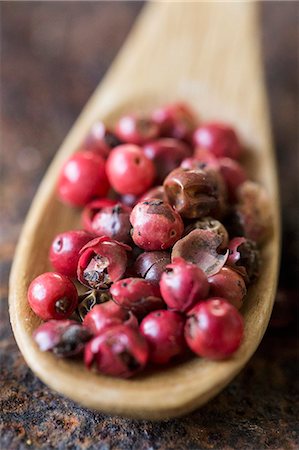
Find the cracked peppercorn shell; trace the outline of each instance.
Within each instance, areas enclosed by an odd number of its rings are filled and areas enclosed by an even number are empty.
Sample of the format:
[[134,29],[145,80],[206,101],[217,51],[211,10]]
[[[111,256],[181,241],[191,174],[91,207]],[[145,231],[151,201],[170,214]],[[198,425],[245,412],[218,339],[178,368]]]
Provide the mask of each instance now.
[[112,284],[110,291],[114,301],[121,307],[131,311],[139,318],[152,311],[158,309],[162,309],[165,305],[165,304],[161,297],[160,290],[158,285],[142,278],[138,278],[130,277],[131,278],[122,279]]
[[97,371],[107,375],[128,378],[143,370],[148,362],[148,356],[149,352],[147,343],[143,336],[138,332],[140,331],[126,325],[117,325],[106,329],[101,333],[90,341],[85,348],[85,353],[84,360],[85,364],[88,368],[95,367]]
[[160,130],[160,128],[158,124],[154,122],[151,118],[147,117],[142,117],[135,114],[127,114],[119,119],[115,127],[115,131],[117,136],[124,142],[138,145],[142,145],[149,141],[158,137]]
[[163,186],[169,202],[183,217],[191,219],[204,217],[212,214],[214,215],[220,213],[221,206],[220,201],[220,189],[217,177],[206,171],[201,169],[196,169],[186,170],[181,168],[177,168],[168,175],[165,180]]
[[242,317],[236,308],[223,298],[218,298],[214,297],[199,303],[187,313],[187,319],[185,327],[185,339],[190,349],[199,356],[211,359],[223,359],[228,357],[234,353],[239,347],[243,338],[244,326]]
[[100,198],[102,199],[97,199],[90,202],[85,206],[82,212],[81,217],[81,221],[83,228],[87,231],[93,234],[92,223],[94,216],[104,208],[109,206],[113,206],[117,204],[117,201],[109,198]]
[[159,311],[154,311],[147,315],[142,321],[140,325],[140,332],[145,338],[149,346],[149,360],[154,363],[161,364],[166,364],[173,358],[182,354],[186,348],[184,337],[184,326],[185,320],[182,315],[176,312],[167,310],[157,310]]
[[28,289],[28,301],[30,306],[37,316],[44,320],[57,319],[65,319],[69,318],[76,308],[78,304],[78,296],[76,288],[73,282],[67,276],[54,272],[46,272],[35,278],[31,283]]
[[153,162],[146,157],[140,147],[132,144],[124,144],[113,149],[110,153],[106,163],[106,169],[108,178],[111,185],[116,192],[124,195],[128,194],[141,195],[152,186],[155,176],[155,168]]
[[229,243],[228,247],[229,251],[229,255],[226,264],[231,267],[235,270],[242,275],[247,283],[253,281],[259,276],[260,270],[260,255],[256,243],[244,237],[234,237]]
[[146,156],[153,161],[156,171],[156,183],[161,184],[164,180],[167,175],[174,169],[179,166],[183,159],[191,155],[191,150],[189,146],[185,143],[176,139],[166,138],[162,138],[146,143],[143,147],[143,151]]
[[83,152],[78,152],[70,157],[63,166],[59,175],[57,187],[58,195],[61,201],[69,204],[73,206],[84,206],[95,198],[99,197],[103,197],[107,195],[109,188],[109,182],[107,178],[104,159],[99,155],[88,151]]
[[157,283],[159,282],[162,274],[168,264],[170,264],[171,260],[170,254],[166,251],[153,251],[149,252],[144,252],[138,256],[135,262],[134,269],[135,267],[136,274],[149,281]]
[[77,267],[80,255],[79,256],[80,249],[95,237],[91,234],[82,230],[70,230],[56,235],[51,245],[49,253],[49,259],[55,271],[72,278],[76,278],[77,272]]
[[88,329],[77,322],[72,320],[50,320],[40,325],[33,333],[33,338],[41,351],[50,351],[59,357],[72,357],[80,355],[84,350],[86,343],[92,338],[92,334]]
[[100,289],[109,287],[111,283],[118,280],[124,275],[127,265],[127,256],[126,251],[131,250],[131,247],[123,243],[114,240],[105,236],[102,236],[94,239],[91,241],[81,249],[77,272],[78,280],[83,284],[93,289]]
[[160,288],[162,297],[169,308],[173,310],[184,312],[194,306],[198,301],[207,298],[209,291],[209,285],[207,276],[197,265],[190,263],[181,258],[176,258],[171,264],[167,265],[160,281]]
[[129,220],[131,210],[132,209],[119,203],[116,204],[116,205],[104,207],[98,212],[95,214],[91,223],[91,228],[94,234],[98,236],[107,236],[120,242],[129,243],[131,240],[130,232],[131,228],[131,224]]
[[217,122],[209,122],[201,125],[194,131],[193,138],[193,142],[195,146],[201,148],[205,149],[209,151],[218,158],[225,157],[229,157],[234,159],[238,159],[242,152],[241,146],[237,136],[233,128],[226,124]]
[[83,325],[88,329],[95,335],[99,334],[105,329],[112,326],[123,324],[134,327],[138,327],[138,322],[135,316],[131,312],[126,310],[117,305],[114,301],[110,300],[104,303],[96,305],[88,312],[83,321]]
[[216,274],[209,277],[208,280],[210,288],[210,293],[208,294],[212,297],[219,297],[224,298],[230,303],[238,309],[242,307],[247,291],[245,282],[242,276],[237,272],[231,268],[225,266]]
[[146,200],[137,204],[133,209],[130,218],[131,223],[133,227],[132,233],[132,237],[135,244],[145,250],[164,250],[170,247],[181,237],[183,230],[183,223],[179,214],[169,204],[157,199],[153,199],[151,200]]
[[183,237],[188,235],[192,231],[196,229],[204,230],[213,232],[217,234],[221,239],[221,243],[218,248],[220,250],[227,248],[229,240],[229,236],[227,231],[223,224],[218,220],[211,217],[203,217],[205,218],[199,219],[192,223],[187,226],[184,231]]

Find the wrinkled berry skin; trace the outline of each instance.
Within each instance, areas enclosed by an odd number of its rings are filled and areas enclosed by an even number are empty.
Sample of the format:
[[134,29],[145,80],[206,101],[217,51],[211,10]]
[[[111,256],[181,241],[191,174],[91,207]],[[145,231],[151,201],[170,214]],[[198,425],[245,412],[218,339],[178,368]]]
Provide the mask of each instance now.
[[235,202],[237,198],[236,190],[247,180],[247,176],[245,171],[243,167],[236,161],[230,158],[221,158],[218,160],[219,164],[219,169],[227,188],[228,196],[230,201]]
[[187,142],[191,142],[192,134],[196,126],[197,120],[196,116],[186,104],[182,103],[174,103],[162,107],[155,110],[152,115],[152,119],[159,125],[161,134],[163,136],[169,137],[182,140]]
[[142,317],[149,312],[158,309],[163,308],[164,304],[163,300],[161,299],[159,286],[142,278],[135,278],[131,277],[131,278],[122,279],[116,282],[111,286],[110,291],[111,294],[115,303],[124,308],[131,311],[139,317]]
[[211,217],[207,217],[197,220],[186,227],[184,231],[184,236],[185,236],[195,229],[210,231],[217,234],[221,239],[221,243],[217,249],[220,250],[227,248],[229,240],[229,236],[227,231],[223,224],[219,221]]
[[141,248],[148,251],[155,250],[164,250],[172,246],[181,236],[184,228],[182,220],[179,214],[168,204],[158,199],[151,200],[146,200],[137,204],[133,209],[130,217],[130,221],[133,227],[132,236],[134,243]]
[[143,150],[144,154],[154,163],[156,171],[156,183],[160,184],[163,183],[165,177],[174,169],[179,166],[183,159],[188,157],[191,153],[190,147],[183,142],[176,139],[165,138],[149,142],[143,146]]
[[196,218],[201,218],[210,215],[217,216],[221,209],[220,201],[220,188],[217,177],[213,175],[213,173],[200,169],[193,169],[189,170],[180,168],[177,168],[170,173],[165,180],[163,186],[169,202],[183,217],[191,219]]
[[117,205],[111,206],[103,207],[100,211],[95,214],[91,223],[91,229],[94,235],[101,236],[107,236],[120,242],[129,243],[131,240],[130,232],[131,228],[131,224],[129,220],[131,210],[132,209],[128,207],[119,203],[115,204]]
[[142,321],[140,325],[140,332],[145,338],[149,346],[149,360],[154,363],[161,364],[166,364],[174,357],[181,355],[184,351],[186,347],[184,337],[184,327],[185,319],[178,313],[173,311],[163,310],[158,310],[147,315]]
[[84,206],[93,199],[99,197],[103,197],[107,195],[109,188],[109,183],[106,174],[104,159],[99,155],[92,152],[79,152],[70,157],[63,167],[59,176],[57,189],[60,200],[73,206]]
[[160,131],[160,127],[152,119],[143,117],[139,117],[133,114],[121,117],[117,124],[116,123],[115,131],[119,139],[120,139],[124,142],[138,145],[142,145],[149,141],[158,137]]
[[174,259],[173,263],[168,265],[160,280],[160,288],[162,297],[169,308],[178,311],[185,312],[201,300],[207,298],[209,291],[209,284],[208,279],[204,272],[194,264],[187,262],[179,257],[178,259]]
[[259,252],[255,243],[243,237],[237,237],[232,239],[229,243],[228,247],[229,251],[229,255],[227,261],[227,265],[231,267],[236,271],[242,275],[247,283],[255,280],[259,276],[260,268],[260,257]]
[[111,206],[117,205],[117,201],[109,198],[101,198],[103,199],[98,199],[94,200],[86,205],[82,212],[81,220],[83,228],[87,231],[91,233],[93,233],[93,229],[92,224],[94,217],[94,216],[104,208]]
[[64,275],[54,272],[46,272],[34,279],[31,283],[28,290],[28,299],[30,306],[37,316],[44,320],[57,319],[57,320],[66,319],[71,316],[78,304],[78,296],[76,288],[72,281]]
[[95,237],[91,234],[82,230],[71,230],[63,233],[58,234],[54,239],[51,245],[49,255],[49,259],[52,265],[56,271],[62,274],[72,278],[76,278],[77,272],[77,267],[80,255],[79,254],[81,248],[85,246],[88,242]]
[[127,245],[104,236],[93,239],[81,249],[77,272],[78,280],[83,284],[93,289],[104,289],[110,286],[110,284],[120,279],[125,272],[127,264],[127,256],[126,252],[132,249]]
[[114,133],[103,123],[103,122],[99,121],[94,123],[82,145],[82,150],[89,151],[96,153],[103,157],[106,160],[112,148],[122,143]]
[[224,299],[220,298],[211,298],[197,304],[193,309],[188,312],[185,328],[185,338],[188,345],[193,352],[200,356],[212,359],[223,359],[228,357],[238,349],[242,340],[244,327],[242,317],[236,308]]
[[105,329],[112,326],[124,324],[128,326],[137,327],[138,329],[138,322],[135,316],[131,312],[124,309],[119,306],[111,300],[106,302],[95,306],[88,312],[83,321],[83,325],[88,329],[95,335],[102,333]]
[[143,370],[147,363],[148,359],[148,346],[145,339],[137,330],[125,325],[118,325],[106,329],[99,335],[90,341],[85,348],[85,365],[89,368],[94,365],[99,372],[107,375],[128,378]]
[[114,190],[120,194],[130,194],[137,195],[142,194],[151,187],[156,176],[155,169],[153,162],[147,158],[140,147],[130,144],[128,144],[119,146],[112,150],[108,158],[106,166],[107,174],[110,182]]
[[241,146],[239,142],[238,138],[234,130],[229,126],[225,124],[221,123],[207,123],[200,126],[194,131],[193,138],[193,142],[195,146],[201,148],[205,149],[209,151],[218,158],[227,157],[234,159],[238,159],[242,153]]
[[171,259],[169,253],[165,251],[154,251],[150,252],[144,252],[137,257],[134,267],[137,275],[151,282],[158,283],[167,265],[170,264]]
[[73,357],[82,354],[86,344],[92,338],[92,333],[86,328],[77,322],[72,320],[51,320],[44,323],[37,328],[33,334],[34,339],[41,351],[50,351],[59,357]]
[[212,297],[219,297],[224,298],[235,307],[239,309],[242,307],[244,300],[247,291],[245,282],[243,278],[240,274],[228,267],[223,267],[218,273],[208,278],[210,289],[209,295]]

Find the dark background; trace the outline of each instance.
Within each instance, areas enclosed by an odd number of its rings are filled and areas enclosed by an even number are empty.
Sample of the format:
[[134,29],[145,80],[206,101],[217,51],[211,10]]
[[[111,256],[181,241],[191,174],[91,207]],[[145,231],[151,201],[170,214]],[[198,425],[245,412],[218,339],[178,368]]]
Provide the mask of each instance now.
[[258,351],[240,375],[217,397],[201,409],[181,419],[156,423],[113,418],[86,410],[56,394],[42,384],[27,367],[15,344],[9,324],[7,308],[7,281],[17,239],[28,208],[43,174],[64,137],[116,54],[142,6],[142,2],[1,2],[1,94],[2,116],[1,139],[1,214],[0,245],[1,262],[0,273],[0,449],[7,450],[31,448],[56,449],[228,449],[299,449],[298,412],[298,342],[296,324],[296,309],[298,281],[298,168],[298,20],[299,4],[295,2],[265,2],[260,4],[263,52],[282,198],[283,246],[280,285],[272,322]]

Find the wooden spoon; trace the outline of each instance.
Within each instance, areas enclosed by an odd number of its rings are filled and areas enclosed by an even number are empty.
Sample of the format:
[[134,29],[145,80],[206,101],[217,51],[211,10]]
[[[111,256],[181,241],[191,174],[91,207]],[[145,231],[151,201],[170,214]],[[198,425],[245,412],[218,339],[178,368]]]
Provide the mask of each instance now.
[[[266,329],[271,312],[276,288],[279,256],[279,212],[277,183],[259,48],[257,6],[254,2],[228,3],[165,3],[149,3],[145,8],[117,59],[70,132],[46,174],[30,209],[17,249],[10,279],[10,317],[16,340],[25,360],[38,377],[52,388],[89,408],[136,418],[159,419],[181,415],[198,407],[221,391],[246,363],[256,349]],[[112,122],[124,111],[147,111],[156,106],[176,100],[184,100],[190,103],[203,119],[220,119],[232,123],[237,129],[244,143],[251,151],[246,163],[249,174],[267,188],[273,208],[273,234],[262,249],[263,267],[261,278],[251,288],[242,312],[245,318],[245,339],[240,349],[232,358],[219,362],[195,358],[174,367],[143,375],[130,380],[116,379],[92,373],[85,369],[82,363],[58,359],[51,354],[40,352],[32,340],[32,332],[40,322],[30,309],[27,302],[27,288],[32,279],[41,273],[50,269],[47,260],[48,249],[55,234],[79,225],[79,212],[63,205],[56,199],[55,186],[60,167],[67,157],[75,151],[96,119]]]

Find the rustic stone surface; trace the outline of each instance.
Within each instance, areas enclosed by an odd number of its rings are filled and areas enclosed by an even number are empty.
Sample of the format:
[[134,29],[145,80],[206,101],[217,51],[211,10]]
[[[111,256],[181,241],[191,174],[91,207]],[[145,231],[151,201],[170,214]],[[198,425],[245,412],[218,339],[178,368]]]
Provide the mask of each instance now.
[[37,379],[27,367],[15,344],[9,324],[7,308],[7,281],[15,244],[30,202],[46,168],[66,133],[111,62],[142,5],[138,2],[3,2],[1,6],[2,13],[1,48],[2,114],[1,153],[0,310],[0,450],[25,449],[158,449],[295,449],[299,447],[298,410],[298,378],[295,371],[298,366],[298,342],[294,317],[298,274],[298,202],[296,152],[298,148],[298,83],[296,49],[298,38],[298,26],[296,19],[297,3],[264,2],[262,6],[264,56],[281,184],[284,232],[284,242],[279,300],[276,307],[275,323],[285,326],[278,330],[273,328],[268,331],[258,351],[244,370],[220,395],[203,408],[183,418],[157,423],[111,417],[86,410],[50,390]]

